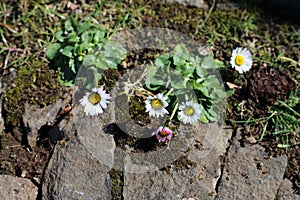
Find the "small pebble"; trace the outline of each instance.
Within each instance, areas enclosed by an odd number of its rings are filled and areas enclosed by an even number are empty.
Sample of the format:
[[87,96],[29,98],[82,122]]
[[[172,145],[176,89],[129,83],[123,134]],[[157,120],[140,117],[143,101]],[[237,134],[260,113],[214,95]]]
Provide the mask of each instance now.
[[257,139],[256,141],[255,137],[251,136],[246,139],[250,144],[254,144],[257,143]]
[[25,178],[27,173],[27,171],[22,171],[21,176],[21,177]]

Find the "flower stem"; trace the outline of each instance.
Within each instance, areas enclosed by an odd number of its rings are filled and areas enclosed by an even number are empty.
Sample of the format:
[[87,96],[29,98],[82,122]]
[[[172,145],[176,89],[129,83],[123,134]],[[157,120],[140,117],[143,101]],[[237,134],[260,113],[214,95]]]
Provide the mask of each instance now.
[[98,87],[97,72],[94,68],[93,71],[93,75],[95,87]]
[[176,102],[175,106],[170,117],[168,125],[170,124],[178,108],[178,102]]
[[170,95],[170,92],[171,94],[174,90],[174,88],[171,88],[164,96],[168,97],[166,96]]

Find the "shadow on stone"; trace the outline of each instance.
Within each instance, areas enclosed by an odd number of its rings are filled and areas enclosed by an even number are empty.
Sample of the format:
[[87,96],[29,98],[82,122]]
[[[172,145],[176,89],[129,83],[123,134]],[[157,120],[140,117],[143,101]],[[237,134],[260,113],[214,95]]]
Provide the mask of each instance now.
[[103,130],[106,134],[110,134],[114,136],[114,140],[117,146],[124,150],[126,150],[126,146],[128,146],[132,148],[137,151],[146,153],[147,152],[155,150],[155,149],[158,144],[158,143],[155,138],[156,137],[142,138],[134,138],[133,136],[129,135],[120,129],[120,128],[117,124],[113,123],[104,126]]

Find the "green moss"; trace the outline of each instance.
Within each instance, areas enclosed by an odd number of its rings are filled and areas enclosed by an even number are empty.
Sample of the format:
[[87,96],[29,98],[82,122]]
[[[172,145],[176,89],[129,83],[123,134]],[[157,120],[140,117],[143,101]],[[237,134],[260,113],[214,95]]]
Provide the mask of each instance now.
[[130,99],[129,110],[130,116],[135,122],[136,123],[141,125],[145,125],[150,123],[150,119],[149,115],[145,112],[145,104],[143,98],[138,96],[132,96]]
[[107,69],[109,70],[105,70],[103,73],[102,79],[99,81],[99,85],[105,85],[105,89],[109,91],[110,91],[114,88],[115,84],[117,81],[119,77],[119,73],[117,69]]
[[119,170],[115,169],[111,169],[109,172],[110,177],[112,182],[112,188],[111,190],[112,200],[122,200],[124,199],[123,194],[123,172]]
[[7,127],[20,127],[20,124],[26,103],[38,105],[39,107],[43,107],[52,103],[56,101],[59,97],[59,92],[60,88],[58,75],[54,71],[50,69],[44,61],[39,60],[38,56],[33,55],[28,58],[16,71],[16,78],[10,81],[10,89],[8,89],[4,96],[3,105],[3,110],[6,126]]

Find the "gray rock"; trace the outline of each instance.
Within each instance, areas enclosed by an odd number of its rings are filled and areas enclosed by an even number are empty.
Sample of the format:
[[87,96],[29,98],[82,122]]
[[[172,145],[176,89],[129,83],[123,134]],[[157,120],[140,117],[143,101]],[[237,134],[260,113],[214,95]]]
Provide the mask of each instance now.
[[300,196],[294,193],[293,186],[292,182],[287,179],[284,179],[281,184],[279,190],[279,196],[280,200],[300,200]]
[[[214,199],[216,194],[215,189],[216,183],[221,174],[220,167],[220,157],[226,150],[228,144],[228,140],[231,136],[231,131],[222,130],[216,123],[208,125],[198,124],[197,126],[193,126],[189,133],[193,137],[193,141],[189,141],[188,138],[180,138],[179,142],[189,145],[177,152],[178,156],[186,156],[190,164],[185,165],[181,170],[175,164],[171,165],[167,162],[165,166],[169,165],[169,173],[165,170],[152,168],[146,168],[145,164],[139,167],[135,162],[137,157],[131,156],[135,159],[127,159],[125,163],[124,172],[124,186],[123,193],[124,199],[180,199],[184,198],[205,199]],[[171,152],[163,154],[160,154],[160,157],[172,157]],[[176,141],[172,140],[169,147],[172,151],[172,142],[176,144]],[[181,131],[186,134],[188,133],[184,128]],[[199,142],[202,147],[200,148],[196,146]],[[174,161],[177,157],[173,157]]]
[[23,120],[24,124],[30,131],[28,134],[28,142],[31,147],[37,146],[36,145],[36,143],[39,129],[43,126],[47,124],[51,124],[51,122],[54,122],[56,116],[60,109],[66,106],[67,105],[66,101],[58,100],[58,101],[51,105],[41,108],[35,105],[31,105],[27,104],[25,106],[25,111],[23,115]]
[[2,77],[0,77],[0,133],[2,133],[4,129],[4,122],[2,114],[2,102],[3,94],[7,86],[5,85],[7,84],[3,84],[2,81]]
[[43,186],[43,191],[42,193],[43,199],[54,199],[58,200],[81,199],[87,200],[102,199],[111,199],[111,181],[108,172],[111,169],[93,157],[83,144],[80,143],[76,137],[65,146],[60,146],[55,148],[52,158],[47,168],[44,179]]
[[238,131],[237,135],[229,149],[227,159],[218,189],[218,199],[222,200],[225,199],[246,199],[275,199],[278,190],[286,168],[287,163],[287,159],[286,155],[269,159],[267,154],[264,148],[258,145],[241,147],[239,143],[240,135],[241,133]]
[[74,122],[77,133],[78,139],[90,154],[101,163],[106,165],[110,168],[112,168],[114,161],[114,157],[115,143],[112,135],[104,133],[103,128],[107,125],[115,122],[114,111],[115,106],[112,102],[105,111],[101,115],[97,116],[87,116],[83,113],[83,109],[81,106],[77,107],[73,110],[74,118]]
[[38,188],[29,180],[24,178],[20,178],[7,175],[0,175],[0,199],[3,200],[35,200],[37,197],[38,192]]
[[4,94],[0,93],[0,133],[2,133],[4,129],[4,122],[2,114],[2,95]]
[[112,111],[111,105],[102,115],[95,117],[85,116],[81,106],[76,106],[73,109],[73,122],[68,124],[61,123],[60,128],[69,135],[71,139],[64,146],[60,145],[56,145],[52,157],[46,170],[43,185],[43,191],[42,193],[43,199],[82,199],[86,200],[91,199],[111,199],[111,190],[112,184],[108,173],[113,165],[115,144],[112,135],[105,134],[103,131],[103,126],[111,123],[113,119],[111,116]]
[[[174,3],[178,3],[187,6],[192,6],[203,9],[207,10],[210,9],[209,5],[206,3],[209,1],[199,0],[162,0],[165,2]],[[219,3],[217,1],[215,5],[216,9],[227,10],[235,10],[239,8],[238,4],[236,3],[229,2],[223,3]],[[212,0],[210,3],[212,4]]]
[[186,6],[194,6],[200,8],[207,9],[208,7],[207,3],[203,0],[163,0],[170,3],[178,3],[182,4]]

